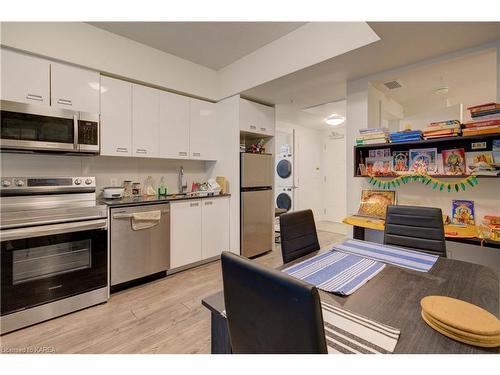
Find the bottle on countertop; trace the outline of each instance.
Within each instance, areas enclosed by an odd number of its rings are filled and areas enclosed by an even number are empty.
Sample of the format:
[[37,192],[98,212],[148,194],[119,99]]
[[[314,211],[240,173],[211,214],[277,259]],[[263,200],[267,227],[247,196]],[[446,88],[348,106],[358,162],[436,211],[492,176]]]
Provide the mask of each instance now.
[[156,190],[154,185],[155,185],[154,181],[152,176],[148,176],[144,182],[143,189],[143,194],[146,196],[152,196],[156,195]]
[[158,188],[158,196],[167,196],[168,191],[164,178],[164,176],[162,176],[159,183]]

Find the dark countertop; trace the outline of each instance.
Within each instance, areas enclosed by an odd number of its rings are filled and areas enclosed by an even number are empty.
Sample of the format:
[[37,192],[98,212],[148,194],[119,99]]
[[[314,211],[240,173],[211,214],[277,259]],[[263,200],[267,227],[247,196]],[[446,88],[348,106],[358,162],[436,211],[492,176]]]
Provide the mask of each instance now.
[[[424,273],[387,264],[384,270],[350,296],[345,297],[322,291],[319,291],[321,299],[401,330],[401,334],[394,353],[500,353],[500,348],[485,348],[475,347],[452,340],[430,328],[421,318],[420,300],[427,295],[442,295],[460,299],[478,305],[498,317],[500,309],[499,298],[499,270],[475,264],[440,257],[428,273]],[[202,304],[219,317],[225,308],[223,291],[203,298]],[[317,251],[290,263],[279,267],[279,270],[317,254]]]
[[108,206],[113,207],[141,205],[164,203],[184,200],[205,199],[224,197],[229,197],[231,194],[224,194],[204,196],[197,196],[177,195],[171,194],[173,195],[161,196],[139,196],[129,197],[117,199],[105,199],[99,198],[97,201]]

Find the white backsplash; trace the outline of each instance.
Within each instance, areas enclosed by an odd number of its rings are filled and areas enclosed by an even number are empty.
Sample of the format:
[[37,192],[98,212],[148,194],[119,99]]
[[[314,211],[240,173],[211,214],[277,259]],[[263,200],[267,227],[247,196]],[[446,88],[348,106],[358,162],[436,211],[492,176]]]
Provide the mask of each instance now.
[[120,186],[123,180],[129,180],[143,184],[147,176],[152,176],[157,185],[163,175],[168,187],[168,193],[178,193],[178,174],[180,166],[184,166],[184,171],[188,184],[188,190],[190,190],[192,182],[204,182],[209,178],[207,169],[204,161],[173,160],[98,156],[72,156],[52,154],[22,154],[0,153],[1,167],[0,175],[4,177],[15,176],[41,176],[45,177],[60,176],[95,176],[99,194],[102,187],[111,186],[115,179]]

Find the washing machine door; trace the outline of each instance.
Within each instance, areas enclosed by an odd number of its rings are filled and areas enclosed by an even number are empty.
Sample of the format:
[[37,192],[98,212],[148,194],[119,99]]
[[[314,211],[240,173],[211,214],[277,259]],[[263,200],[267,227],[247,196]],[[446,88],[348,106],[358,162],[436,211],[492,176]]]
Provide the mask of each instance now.
[[284,193],[281,193],[277,196],[276,201],[277,208],[285,209],[288,211],[291,209],[292,203],[291,199],[289,195],[283,192]]
[[280,161],[279,161],[276,167],[277,173],[280,178],[285,178],[283,179],[290,177],[290,176],[292,172],[292,165],[290,161],[285,159]]

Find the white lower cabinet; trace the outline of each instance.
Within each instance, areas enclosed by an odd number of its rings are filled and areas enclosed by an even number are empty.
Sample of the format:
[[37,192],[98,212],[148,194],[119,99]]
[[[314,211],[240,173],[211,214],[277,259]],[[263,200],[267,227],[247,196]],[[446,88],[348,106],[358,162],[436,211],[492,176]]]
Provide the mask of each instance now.
[[208,198],[175,202],[171,202],[171,216],[170,220],[171,224],[171,248],[170,250],[171,268],[177,268],[206,259],[217,256],[223,251],[229,250],[229,239],[230,235],[229,228],[229,197],[219,197],[217,198]]
[[202,239],[201,200],[185,200],[187,201],[171,202],[171,216],[170,220],[171,246],[170,252],[171,268],[176,268],[202,260]]
[[230,226],[229,217],[229,197],[211,198],[202,199],[202,259],[207,259],[219,255],[224,251],[229,251]]

